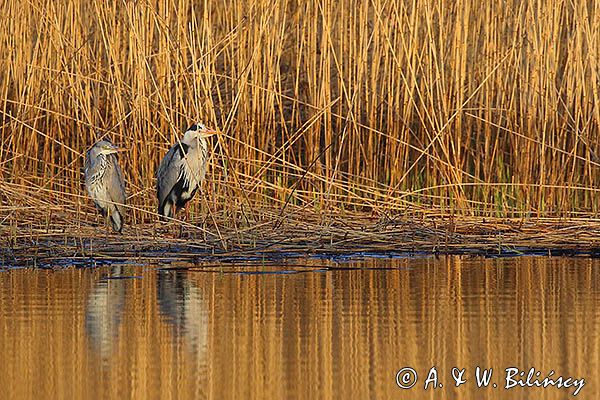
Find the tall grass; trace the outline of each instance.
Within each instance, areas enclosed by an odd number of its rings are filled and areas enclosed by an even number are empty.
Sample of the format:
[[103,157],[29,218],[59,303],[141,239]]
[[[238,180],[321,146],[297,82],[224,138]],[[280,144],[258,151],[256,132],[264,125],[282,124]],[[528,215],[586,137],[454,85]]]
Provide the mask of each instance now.
[[599,99],[600,3],[592,1],[574,2],[559,0],[486,2],[470,0],[379,1],[294,1],[272,0],[200,2],[162,0],[106,2],[96,0],[67,2],[6,0],[0,6],[0,118],[2,204],[14,207],[26,200],[14,198],[20,187],[52,204],[66,203],[69,209],[89,205],[82,189],[83,154],[99,135],[107,135],[130,150],[122,159],[136,221],[148,220],[154,207],[154,172],[161,156],[186,126],[198,119],[226,133],[214,142],[205,210],[222,210],[251,219],[258,204],[285,210],[299,206],[316,211],[349,209],[381,213],[424,211],[478,215],[571,215],[596,213],[598,206]]

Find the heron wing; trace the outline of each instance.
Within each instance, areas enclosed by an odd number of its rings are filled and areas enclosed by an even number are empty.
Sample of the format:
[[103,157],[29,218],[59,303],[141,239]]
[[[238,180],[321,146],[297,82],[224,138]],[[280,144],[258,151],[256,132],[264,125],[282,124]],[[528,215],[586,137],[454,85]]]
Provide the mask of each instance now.
[[157,193],[159,204],[162,205],[174,187],[180,179],[181,169],[183,165],[185,155],[188,150],[188,146],[183,143],[177,143],[171,147],[161,162],[157,171]]
[[85,159],[84,168],[84,172],[86,188],[88,187],[90,178],[91,178],[92,172],[91,150],[87,150]]
[[117,158],[114,154],[109,156],[111,158],[106,173],[107,174],[106,178],[108,183],[107,188],[110,198],[114,202],[117,209],[121,216],[125,216],[124,210],[124,206],[126,199],[125,183],[122,171],[117,160]]
[[93,159],[91,149],[86,152],[84,167],[85,186],[97,209],[99,210],[102,215],[106,215],[106,210],[102,206],[92,191],[91,188],[93,184],[93,179],[94,175],[97,171],[98,167],[98,163]]

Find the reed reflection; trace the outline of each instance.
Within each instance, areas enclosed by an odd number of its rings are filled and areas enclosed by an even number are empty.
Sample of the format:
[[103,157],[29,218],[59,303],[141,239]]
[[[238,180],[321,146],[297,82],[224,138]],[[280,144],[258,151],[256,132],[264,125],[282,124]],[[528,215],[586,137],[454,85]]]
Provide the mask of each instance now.
[[[600,260],[535,257],[496,259],[442,257],[417,260],[369,260],[346,264],[314,259],[302,262],[309,266],[360,267],[364,270],[268,274],[262,266],[257,274],[237,274],[231,265],[216,271],[162,271],[154,267],[44,271],[35,270],[13,271],[0,274],[0,356],[5,365],[0,374],[0,398],[36,398],[35,392],[54,398],[195,398],[400,399],[427,398],[558,399],[570,397],[570,392],[555,388],[543,389],[486,390],[467,385],[455,389],[448,375],[452,368],[493,368],[497,373],[508,366],[587,378],[579,398],[600,398],[600,386],[596,373],[600,368]],[[428,369],[436,365],[445,388],[425,393],[422,389],[403,391],[395,385],[395,372],[406,365],[418,370],[421,384]],[[122,278],[138,274],[142,279],[106,279],[108,275]]]

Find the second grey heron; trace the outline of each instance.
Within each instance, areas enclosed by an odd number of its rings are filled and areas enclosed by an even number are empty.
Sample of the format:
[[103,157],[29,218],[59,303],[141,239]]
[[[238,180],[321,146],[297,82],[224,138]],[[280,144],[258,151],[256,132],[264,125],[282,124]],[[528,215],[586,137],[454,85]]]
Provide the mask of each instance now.
[[85,167],[85,185],[88,192],[100,213],[111,221],[113,229],[118,232],[122,231],[125,213],[124,206],[126,200],[125,185],[123,174],[119,166],[116,154],[120,149],[115,146],[108,140],[102,140],[94,144],[86,154]]
[[208,153],[208,143],[207,138],[219,132],[209,129],[200,122],[189,127],[184,134],[182,139],[177,141],[169,150],[160,163],[156,174],[157,184],[158,211],[162,218],[173,218],[178,208],[184,207],[187,202],[191,200],[205,178]]

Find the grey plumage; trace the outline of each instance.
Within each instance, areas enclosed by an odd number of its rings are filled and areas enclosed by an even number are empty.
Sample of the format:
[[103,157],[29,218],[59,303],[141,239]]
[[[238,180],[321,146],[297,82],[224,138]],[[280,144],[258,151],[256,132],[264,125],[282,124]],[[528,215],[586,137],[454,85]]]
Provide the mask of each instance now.
[[173,218],[178,208],[183,207],[195,194],[200,187],[205,178],[208,153],[208,143],[206,138],[218,132],[207,129],[203,124],[195,124],[187,129],[182,139],[173,145],[161,161],[156,174],[157,184],[158,210],[161,217]]
[[123,174],[118,164],[116,153],[118,150],[109,140],[103,140],[96,143],[86,154],[85,167],[85,185],[88,192],[101,214],[110,219],[113,229],[118,232],[122,231],[125,213],[124,205],[126,200],[125,185]]

